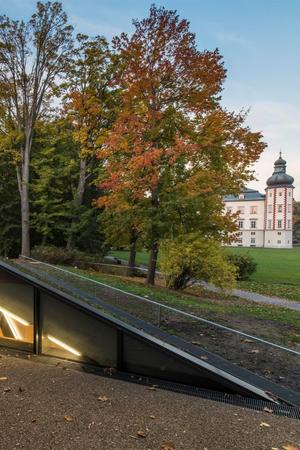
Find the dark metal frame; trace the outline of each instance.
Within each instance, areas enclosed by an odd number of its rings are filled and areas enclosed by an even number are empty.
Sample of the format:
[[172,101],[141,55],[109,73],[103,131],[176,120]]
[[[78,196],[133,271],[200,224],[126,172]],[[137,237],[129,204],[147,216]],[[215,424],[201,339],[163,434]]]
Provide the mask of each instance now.
[[[132,344],[138,348],[142,349],[145,354],[145,359],[153,358],[153,363],[147,369],[147,373],[138,370],[134,371],[137,374],[198,387],[212,389],[233,394],[237,394],[247,397],[288,404],[293,406],[300,407],[300,395],[290,390],[278,385],[247,370],[239,367],[212,353],[191,344],[178,337],[169,335],[156,327],[133,317],[126,313],[126,323],[115,317],[108,315],[112,310],[115,314],[116,308],[100,302],[106,306],[107,314],[91,306],[32,277],[5,263],[0,260],[0,268],[32,286],[34,291],[34,337],[33,352],[41,355],[41,339],[42,333],[40,319],[41,300],[40,296],[42,292],[46,293],[77,310],[91,316],[115,329],[117,334],[117,360],[115,370],[126,372],[131,372],[130,365],[126,359],[125,351]],[[159,363],[163,360],[169,370],[162,370]],[[7,346],[7,343],[3,341],[0,345]],[[120,310],[120,317],[125,313]]]

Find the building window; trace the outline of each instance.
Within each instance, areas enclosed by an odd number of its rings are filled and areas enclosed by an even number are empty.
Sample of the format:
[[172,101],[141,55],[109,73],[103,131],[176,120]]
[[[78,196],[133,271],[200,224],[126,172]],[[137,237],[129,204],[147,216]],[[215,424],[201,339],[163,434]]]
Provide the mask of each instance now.
[[272,220],[268,220],[268,228],[271,229],[272,227]]
[[281,244],[281,240],[278,240],[277,243],[280,244]]
[[276,233],[279,235],[281,235],[281,232]]
[[278,213],[281,213],[283,210],[283,205],[282,204],[278,204]]
[[243,240],[242,238],[238,238],[237,241],[239,244],[242,244]]
[[244,214],[245,210],[245,207],[243,206],[239,207],[238,206],[237,212],[240,214]]
[[292,205],[290,204],[288,204],[288,213],[291,213],[292,211]]
[[227,213],[231,213],[232,211],[232,207],[227,207],[226,209]]
[[254,235],[255,237],[256,233],[257,232],[251,232],[252,237]]
[[277,226],[278,228],[282,228],[282,220],[278,220],[277,222]]
[[239,221],[238,224],[239,228],[242,229],[244,224],[243,221]]
[[282,196],[282,192],[279,192],[279,196],[281,197]]
[[290,198],[291,195],[291,191],[289,191],[288,195]]
[[271,213],[272,213],[273,210],[272,205],[268,205],[268,212]]
[[251,244],[255,244],[255,238],[251,238]]
[[251,220],[250,223],[250,228],[254,229],[255,227],[256,229],[256,221],[255,220]]
[[257,206],[250,206],[250,214],[257,214]]
[[272,197],[272,192],[269,192],[269,197]]
[[291,220],[288,220],[288,227],[290,230],[291,226]]
[[270,244],[270,240],[268,240],[269,245]]

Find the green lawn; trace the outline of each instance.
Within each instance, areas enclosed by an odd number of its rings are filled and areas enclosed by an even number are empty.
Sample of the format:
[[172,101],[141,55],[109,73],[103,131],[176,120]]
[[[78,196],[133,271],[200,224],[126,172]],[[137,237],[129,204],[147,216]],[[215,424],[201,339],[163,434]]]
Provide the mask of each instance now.
[[[300,301],[300,247],[290,249],[276,249],[254,248],[229,248],[225,251],[241,254],[251,254],[257,263],[257,269],[249,281],[238,282],[238,287],[263,294],[268,295],[281,297],[292,300]],[[137,264],[148,265],[148,252],[142,251],[137,253]],[[128,260],[128,251],[112,251],[110,254],[124,260]]]
[[257,270],[251,278],[252,281],[265,283],[286,284],[300,286],[300,247],[289,249],[277,249],[255,248],[242,248],[231,248],[227,250],[239,254],[249,254],[254,258],[257,263]]
[[[144,251],[138,251],[136,257],[136,263],[139,264],[144,265],[148,265],[149,260],[149,256],[148,252]],[[118,251],[111,251],[110,250],[109,255],[128,261],[129,253],[129,252],[125,250],[122,250]]]

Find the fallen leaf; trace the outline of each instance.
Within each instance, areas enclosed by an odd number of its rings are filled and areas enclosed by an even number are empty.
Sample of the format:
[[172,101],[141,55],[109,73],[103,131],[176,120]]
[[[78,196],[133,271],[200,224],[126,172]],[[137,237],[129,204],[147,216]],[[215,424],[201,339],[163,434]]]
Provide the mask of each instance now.
[[151,386],[146,388],[148,389],[146,390],[149,390],[156,391],[156,387],[155,386]]
[[200,359],[203,360],[208,360],[208,357],[206,356],[201,356]]
[[283,445],[283,449],[286,450],[298,450],[300,449],[292,445],[288,444],[287,443],[284,447]]
[[158,418],[154,415],[153,415],[148,416],[152,419],[156,419]]
[[9,392],[12,390],[10,389],[12,388],[8,387],[4,389],[4,392]]
[[259,350],[258,349],[254,349],[252,350],[248,353],[257,354],[259,353]]
[[267,407],[264,407],[263,410],[264,411],[268,413],[273,413],[273,410]]
[[246,343],[254,343],[254,341],[249,339],[242,339],[241,342]]
[[0,381],[4,381],[8,379],[7,377],[0,377]]
[[265,422],[261,422],[263,423],[260,423],[260,427],[265,427],[269,428],[271,426],[267,423]]
[[175,450],[175,445],[171,442],[167,442],[163,443],[161,448],[163,449],[161,450]]
[[72,422],[74,420],[73,416],[69,415],[65,415],[64,418],[65,421],[68,422]]
[[137,436],[141,438],[146,438],[146,436],[147,436],[145,432],[140,430],[140,431],[137,432]]
[[98,400],[104,402],[106,402],[110,399],[105,395],[101,396],[100,397],[99,395]]

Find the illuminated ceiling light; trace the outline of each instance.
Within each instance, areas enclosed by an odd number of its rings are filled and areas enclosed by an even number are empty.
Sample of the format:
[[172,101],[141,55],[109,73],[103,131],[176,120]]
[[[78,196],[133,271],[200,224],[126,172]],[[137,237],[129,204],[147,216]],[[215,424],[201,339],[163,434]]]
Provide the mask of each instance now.
[[12,313],[4,308],[0,306],[0,312],[1,312],[7,317],[9,317],[14,320],[25,326],[29,326],[30,324],[29,322],[22,318],[21,318],[13,313]]
[[63,348],[69,352],[77,356],[81,356],[82,354],[70,346],[66,344],[58,339],[50,335],[47,335],[47,338],[54,343]]
[[10,328],[13,335],[16,340],[22,340],[22,338],[14,323],[13,324],[13,320],[9,315],[9,314],[2,312]]

